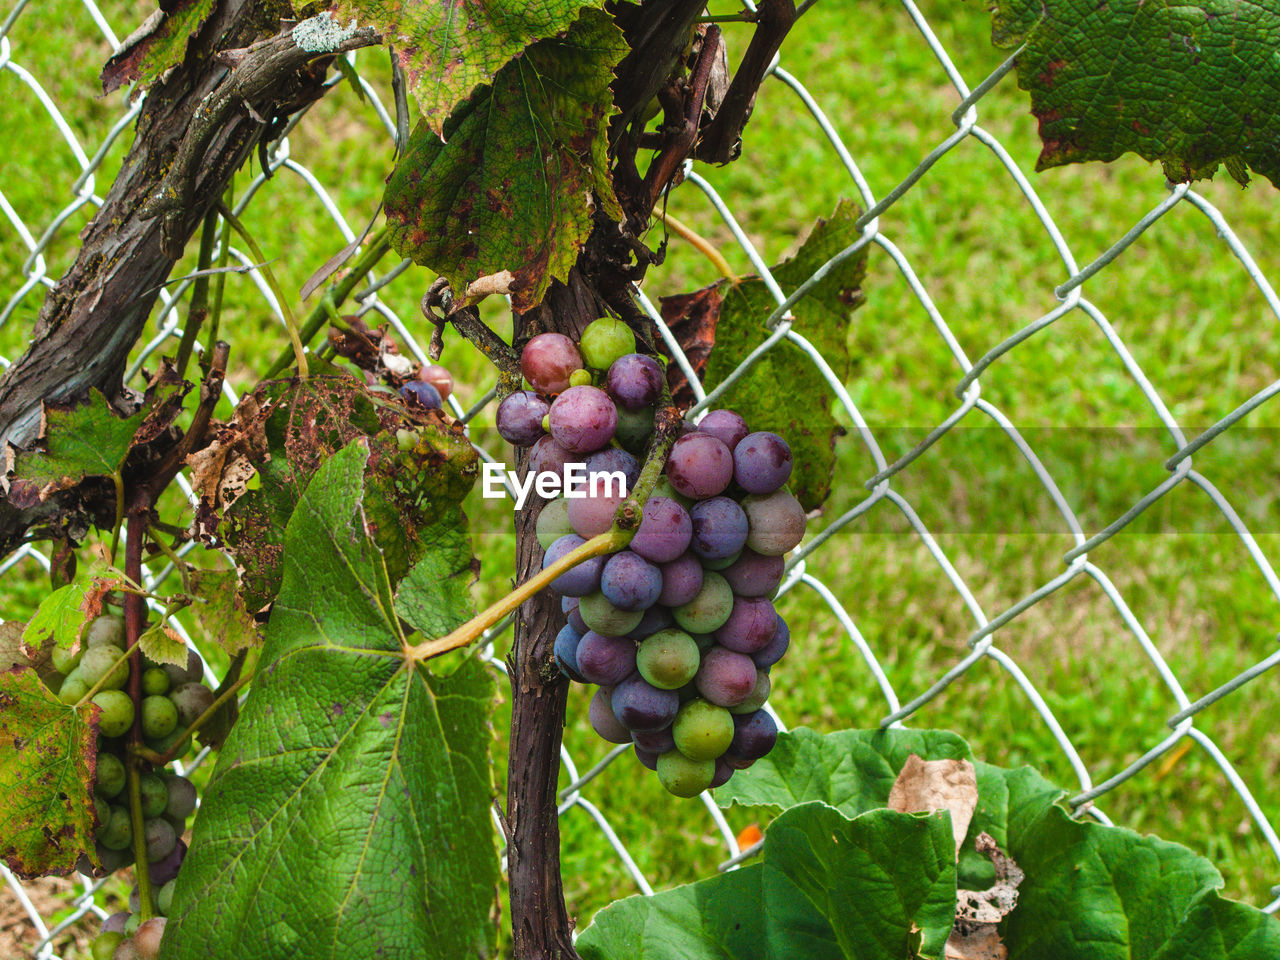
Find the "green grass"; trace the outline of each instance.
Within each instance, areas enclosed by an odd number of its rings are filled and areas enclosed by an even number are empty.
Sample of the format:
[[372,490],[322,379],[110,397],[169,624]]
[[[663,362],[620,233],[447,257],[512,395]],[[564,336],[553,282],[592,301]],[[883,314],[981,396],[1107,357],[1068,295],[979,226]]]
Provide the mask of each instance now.
[[[1280,347],[1266,303],[1207,219],[1180,205],[1085,286],[1189,434],[1213,422],[1278,376]],[[901,249],[971,360],[1056,305],[1051,289],[1069,275],[1013,180],[986,146],[970,138],[953,150],[880,219],[881,230]],[[995,363],[982,379],[982,395],[1024,430],[1091,534],[1166,476],[1161,464],[1174,448],[1147,401],[1090,318],[1075,311]],[[1242,544],[1199,490],[1184,484],[1132,528],[1092,552],[1194,700],[1274,650],[1277,601]],[[783,47],[782,65],[805,82],[881,197],[954,129],[947,118],[959,98],[901,7],[830,1],[813,7]],[[1175,702],[1099,584],[1082,575],[998,631],[995,643],[1021,666],[1071,738],[1096,783],[1114,774],[1164,737]],[[991,617],[1064,570],[1062,556],[1072,545],[1043,490],[1008,439],[978,412],[895,480]],[[892,503],[881,502],[810,558],[806,569],[833,589],[905,702],[964,655],[976,621]],[[889,256],[872,248],[864,306],[847,331],[854,369],[847,388],[891,461],[955,408],[959,367]],[[739,164],[703,169],[769,263],[794,250],[810,225],[857,190],[792,91],[773,81],[760,92]],[[1099,803],[1116,822],[1184,843],[1214,859],[1232,895],[1265,903],[1280,867],[1210,756],[1194,746],[1156,763]],[[802,583],[779,602],[797,646],[777,674],[775,704],[788,723],[828,730],[877,724],[887,707],[856,649],[820,597]],[[656,888],[706,876],[724,854],[702,805],[671,800],[649,773],[628,759],[586,788]],[[1035,765],[1071,789],[1074,772],[1012,675],[986,660],[916,714],[913,725],[954,728],[991,763]],[[1027,174],[1083,266],[1166,196],[1159,168],[1128,156],[1115,163]],[[121,97],[86,97],[103,50],[78,2],[34,4],[12,33],[14,59],[38,77],[84,142],[95,145],[118,113]],[[357,230],[376,208],[391,152],[373,113],[343,86],[315,108],[291,139],[292,154],[324,183]],[[33,98],[5,71],[0,189],[37,233],[64,201],[78,172]],[[344,243],[299,177],[285,170],[257,196],[244,218],[291,291]],[[1271,404],[1196,458],[1196,466],[1230,496],[1269,556],[1279,549],[1271,433],[1280,418]],[[1272,818],[1280,808],[1280,738],[1271,722],[1272,682],[1265,676],[1203,713],[1198,725],[1216,739]],[[635,887],[585,811],[575,808],[562,821],[567,897],[579,921]],[[223,331],[232,341],[235,384],[248,386],[287,343],[247,278],[232,277]],[[1280,260],[1270,242],[1280,203],[1264,180],[1243,191],[1226,180],[1195,187],[1219,207],[1266,274],[1280,278]],[[921,7],[968,82],[974,85],[1000,62],[981,4],[926,2]],[[477,601],[488,603],[509,589],[512,547],[509,507],[473,497],[469,507],[482,574]],[[1030,172],[1039,148],[1026,97],[1008,77],[979,106],[979,122]],[[856,433],[839,440],[835,490],[815,529],[862,501],[875,463]],[[700,191],[686,185],[672,195],[670,211],[716,243],[740,273],[751,268]],[[650,297],[692,290],[717,278],[709,262],[675,239],[667,263],[645,282]],[[476,353],[451,340],[445,352],[465,407],[495,379]],[[425,343],[429,332],[415,306],[431,275],[414,267],[386,291],[386,299]],[[585,725],[585,694],[574,691],[565,739],[582,772],[607,751]],[[4,585],[3,616],[25,618],[43,587],[31,568]],[[39,306],[38,290],[0,331],[0,354],[16,356]],[[0,255],[0,291],[16,289],[24,254],[11,231]],[[64,225],[51,254],[52,275],[70,263],[83,212]],[[116,0],[103,8],[123,34],[133,6]],[[97,180],[101,196],[127,145],[124,137]],[[364,51],[360,65],[381,79],[384,54]],[[746,29],[729,25],[731,51],[744,49]],[[503,737],[494,759],[503,776],[507,745]],[[509,330],[509,319],[490,308],[489,319]]]

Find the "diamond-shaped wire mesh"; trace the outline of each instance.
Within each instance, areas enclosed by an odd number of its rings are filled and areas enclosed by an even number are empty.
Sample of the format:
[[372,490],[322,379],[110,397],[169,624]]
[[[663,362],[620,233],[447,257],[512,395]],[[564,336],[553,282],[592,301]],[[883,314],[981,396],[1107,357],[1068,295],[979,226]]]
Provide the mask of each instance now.
[[[847,145],[800,80],[775,59],[768,82],[790,90],[830,148],[822,162],[840,164],[863,207],[859,239],[794,289],[783,289],[713,183],[689,166],[681,194],[700,190],[778,303],[765,323],[771,334],[730,377],[706,394],[659,311],[642,291],[637,295],[694,387],[697,414],[727,392],[751,364],[784,340],[803,351],[828,386],[853,435],[840,442],[860,444],[875,466],[864,497],[840,515],[824,515],[791,559],[781,593],[827,609],[884,699],[881,726],[898,725],[943,695],[956,681],[984,682],[978,666],[988,661],[1009,674],[1032,711],[1027,715],[1046,727],[1079,781],[1070,805],[1106,824],[1105,794],[1122,789],[1143,790],[1141,782],[1127,783],[1150,765],[1190,742],[1204,751],[1272,853],[1280,865],[1280,838],[1246,782],[1211,734],[1197,724],[1198,714],[1280,663],[1277,651],[1197,699],[1188,693],[1120,589],[1090,554],[1179,486],[1199,488],[1238,539],[1271,595],[1280,601],[1280,580],[1244,517],[1250,514],[1193,466],[1194,455],[1280,391],[1280,380],[1260,390],[1208,428],[1189,435],[1107,316],[1085,296],[1085,285],[1172,210],[1188,207],[1207,219],[1278,320],[1280,299],[1230,225],[1209,200],[1186,184],[1174,186],[1092,263],[1081,266],[1032,183],[998,139],[979,123],[979,106],[1012,69],[1012,58],[971,88],[913,0],[903,0],[902,7],[961,101],[949,118],[954,129],[900,182],[881,195],[873,190]],[[1074,313],[1094,325],[1169,437],[1163,451],[1168,476],[1095,531],[1088,528],[1011,414],[982,396],[982,374],[996,364],[1016,364],[1019,346]],[[989,153],[1037,219],[1044,243],[1062,263],[1053,308],[973,361],[929,293],[922,274],[892,238],[894,204],[927,181],[932,166],[968,140]],[[846,385],[807,338],[792,312],[828,268],[870,245],[890,258],[956,365],[955,408],[901,457],[886,456],[882,435],[865,420]],[[1074,544],[1062,557],[1063,569],[1002,609],[988,609],[897,484],[951,432],[984,419],[1026,464],[1053,506],[1059,531],[1068,533]],[[1095,582],[1123,625],[1123,641],[1140,647],[1167,704],[1167,731],[1135,746],[1137,757],[1100,784],[1036,684],[1045,664],[1016,658],[998,645],[998,631],[1075,580]],[[913,677],[912,693],[901,697],[880,662],[888,653],[882,638],[863,636],[836,583],[825,583],[807,569],[818,551],[837,549],[836,533],[855,531],[879,510],[898,513],[973,620],[964,655],[934,675]],[[10,35],[18,19],[38,17],[42,4],[20,0],[0,27],[0,69],[37,98],[48,124],[30,144],[14,145],[28,171],[38,170],[44,151],[68,151],[81,172],[60,211],[47,222],[26,223],[5,196],[7,184],[0,178],[0,209],[11,228],[5,243],[26,250],[18,287],[1,292],[0,325],[11,322],[20,305],[31,315],[55,280],[46,260],[52,247],[75,248],[67,225],[81,209],[101,206],[95,174],[117,139],[129,131],[143,101],[127,106],[101,142],[84,145],[37,78],[24,68]],[[585,770],[564,748],[560,814],[590,817],[641,893],[654,890],[612,822],[619,815],[591,801],[593,783],[629,748],[619,745]],[[37,958],[54,957],[54,938],[86,914],[107,915],[94,896],[104,882],[80,876],[77,890],[67,894],[55,924],[42,914],[18,879],[1,866],[9,889],[28,918],[35,936],[20,938]],[[271,168],[299,177],[317,204],[302,215],[328,219],[346,243],[356,236],[322,182],[290,154],[288,134],[271,151]],[[189,280],[162,292],[153,327],[128,373],[132,378],[147,358],[181,336],[182,304]],[[360,314],[376,313],[423,362],[426,354],[413,332],[378,294],[406,271],[404,262],[370,281],[354,298]],[[724,846],[722,869],[730,869],[756,849],[739,850],[734,831],[709,795],[701,802]],[[50,566],[47,556],[28,545],[0,562],[0,577],[20,565]],[[396,124],[372,85],[360,82],[386,136],[394,141]],[[111,49],[119,43],[96,0],[83,0],[84,8]],[[261,172],[236,200],[239,213],[272,187]],[[256,269],[248,273],[274,317],[281,309]],[[467,411],[450,397],[454,413],[466,423],[495,396],[492,389]],[[491,643],[486,654],[495,671],[505,670]],[[251,259],[232,247],[231,259],[249,267]],[[480,450],[486,460],[501,460],[504,450]],[[1268,912],[1280,909],[1278,897],[1259,904]],[[150,578],[157,585],[173,571],[171,566]],[[784,690],[776,698],[783,717],[788,711]],[[501,624],[489,640],[496,640],[510,625]]]

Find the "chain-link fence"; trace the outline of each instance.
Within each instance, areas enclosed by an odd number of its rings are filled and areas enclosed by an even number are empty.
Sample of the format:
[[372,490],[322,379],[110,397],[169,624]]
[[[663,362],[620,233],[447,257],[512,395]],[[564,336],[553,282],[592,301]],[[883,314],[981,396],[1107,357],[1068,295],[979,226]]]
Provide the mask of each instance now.
[[[698,170],[687,168],[681,195],[700,190],[778,303],[765,322],[770,334],[736,372],[707,395],[653,302],[638,294],[698,397],[693,415],[715,403],[755,361],[785,340],[805,353],[828,386],[852,433],[840,443],[861,445],[875,466],[863,496],[837,516],[829,509],[790,560],[782,593],[833,618],[884,700],[881,726],[902,724],[961,680],[984,683],[979,665],[990,662],[1011,677],[1036,723],[1044,725],[1079,780],[1070,805],[1106,824],[1106,794],[1145,789],[1143,772],[1194,745],[1210,759],[1220,782],[1244,804],[1247,831],[1256,831],[1275,858],[1268,869],[1280,879],[1280,837],[1246,780],[1201,720],[1201,711],[1252,682],[1280,661],[1275,652],[1213,689],[1186,688],[1120,587],[1090,555],[1177,488],[1197,488],[1220,515],[1272,598],[1280,602],[1280,579],[1244,517],[1252,515],[1194,467],[1195,456],[1280,391],[1280,380],[1258,391],[1207,429],[1187,431],[1109,318],[1084,292],[1102,272],[1174,209],[1191,209],[1206,219],[1278,319],[1280,299],[1232,228],[1208,198],[1186,184],[1173,186],[1101,255],[1082,267],[1027,175],[979,118],[986,95],[1009,79],[1013,58],[971,87],[912,0],[902,0],[906,14],[961,102],[949,115],[951,131],[899,183],[878,194],[848,147],[802,82],[777,60],[767,82],[789,89],[830,147],[822,161],[841,165],[864,208],[858,239],[793,290],[780,286],[728,202]],[[984,372],[1015,362],[1025,343],[1073,314],[1088,319],[1163,427],[1162,450],[1167,477],[1091,530],[1012,416],[982,395]],[[1047,246],[1060,263],[1052,308],[972,361],[929,291],[927,263],[920,271],[894,241],[894,205],[927,182],[936,163],[968,142],[991,156],[1035,217],[1041,235],[1028,241]],[[955,397],[951,411],[902,456],[888,456],[881,431],[867,423],[842,379],[812,344],[791,312],[832,266],[871,246],[890,259],[955,364]],[[1072,538],[1059,573],[1039,582],[1014,602],[989,610],[901,485],[957,427],[979,423],[1000,433],[1008,456],[1023,460],[1054,507],[1053,528]],[[1167,730],[1133,746],[1137,757],[1098,783],[1084,757],[1036,681],[1046,664],[1000,646],[1000,630],[1074,581],[1096,583],[1122,624],[1109,642],[1136,645],[1166,708]],[[816,557],[835,548],[837,534],[853,531],[884,511],[897,513],[959,599],[973,624],[958,659],[900,693],[881,664],[890,651],[885,637],[864,635],[839,583],[826,583],[813,570]],[[20,305],[29,316],[55,280],[46,262],[52,247],[75,248],[65,224],[79,211],[101,205],[97,170],[117,139],[129,133],[143,101],[128,106],[101,142],[84,144],[50,95],[22,64],[22,48],[11,39],[15,22],[40,16],[42,4],[20,0],[0,27],[0,71],[36,97],[48,122],[28,144],[11,145],[27,170],[39,169],[38,151],[66,151],[81,171],[63,208],[47,222],[27,223],[5,196],[9,185],[0,181],[0,208],[10,228],[4,242],[26,250],[19,284],[3,298],[0,325],[11,323]],[[591,799],[612,765],[630,748],[618,746],[590,765],[564,749],[560,815],[590,818],[640,892],[653,890],[617,827],[620,814]],[[88,914],[107,915],[95,895],[104,882],[80,876],[77,889],[64,893],[56,922],[30,898],[24,885],[5,869],[5,881],[33,930],[19,939],[36,957],[54,957],[58,935]],[[291,155],[288,132],[270,151],[270,167],[299,177],[318,205],[300,215],[328,218],[346,243],[356,236],[344,215],[319,179]],[[132,378],[151,353],[172,347],[182,332],[182,303],[191,285],[187,280],[163,291],[152,329],[128,372]],[[424,348],[379,293],[405,271],[405,263],[374,278],[354,296],[360,315],[375,314],[424,362]],[[729,869],[756,851],[739,849],[734,830],[708,794],[701,802],[724,846],[720,869]],[[33,563],[47,569],[48,558],[30,545],[0,562],[0,577]],[[395,139],[396,123],[372,84],[359,81],[388,138]],[[112,49],[119,35],[94,0],[83,0],[84,8]],[[236,199],[238,213],[271,188],[261,171]],[[495,396],[491,389],[469,410],[451,396],[452,411],[466,424]],[[280,305],[256,270],[248,273],[271,313],[280,318]],[[1269,912],[1280,908],[1278,888],[1259,905]],[[246,253],[232,247],[231,260],[252,268]],[[788,714],[785,685],[777,697],[783,718]],[[932,718],[935,726],[950,726],[945,709]],[[489,660],[498,672],[505,668],[490,646]],[[152,587],[165,579],[173,567],[152,576]],[[502,458],[496,447],[481,456]],[[233,403],[236,384],[224,388]]]

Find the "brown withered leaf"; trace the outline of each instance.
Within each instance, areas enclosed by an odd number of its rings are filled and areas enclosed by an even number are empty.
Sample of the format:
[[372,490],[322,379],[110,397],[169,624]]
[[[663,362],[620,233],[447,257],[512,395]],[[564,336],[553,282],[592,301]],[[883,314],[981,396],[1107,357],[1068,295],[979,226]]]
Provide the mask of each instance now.
[[242,399],[231,422],[217,429],[214,439],[204,448],[189,455],[185,460],[192,472],[192,488],[202,502],[217,510],[226,508],[243,493],[256,470],[254,462],[267,456],[268,446],[264,426],[271,404],[260,405],[255,395],[249,394]]
[[950,811],[957,859],[978,801],[978,795],[975,769],[969,761],[953,759],[927,761],[912,753],[902,768],[888,798],[888,808],[898,812],[933,812],[946,809]]
[[1001,851],[993,838],[984,832],[979,834],[975,841],[975,848],[992,861],[996,879],[991,887],[984,891],[957,890],[956,924],[947,942],[945,956],[946,960],[1005,960],[1008,951],[997,933],[997,924],[1017,906],[1017,888],[1025,878],[1025,874],[1012,859]]
[[[721,284],[717,283],[688,294],[660,298],[660,314],[688,359],[695,374],[702,379],[709,356],[715,344],[716,329],[722,301]],[[694,394],[681,367],[673,362],[667,365],[667,378],[673,401],[680,410],[686,409],[694,403]],[[665,341],[658,340],[658,348],[670,358]]]

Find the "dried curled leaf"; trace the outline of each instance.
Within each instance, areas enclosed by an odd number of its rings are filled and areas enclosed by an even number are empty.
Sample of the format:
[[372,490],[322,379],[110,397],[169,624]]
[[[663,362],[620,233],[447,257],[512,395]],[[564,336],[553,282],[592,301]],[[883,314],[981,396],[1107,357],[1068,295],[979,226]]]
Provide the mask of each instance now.
[[908,758],[890,792],[887,805],[891,809],[900,812],[935,812],[943,809],[950,811],[958,861],[964,839],[978,802],[978,793],[975,769],[967,759],[947,759],[928,761],[913,753]]

